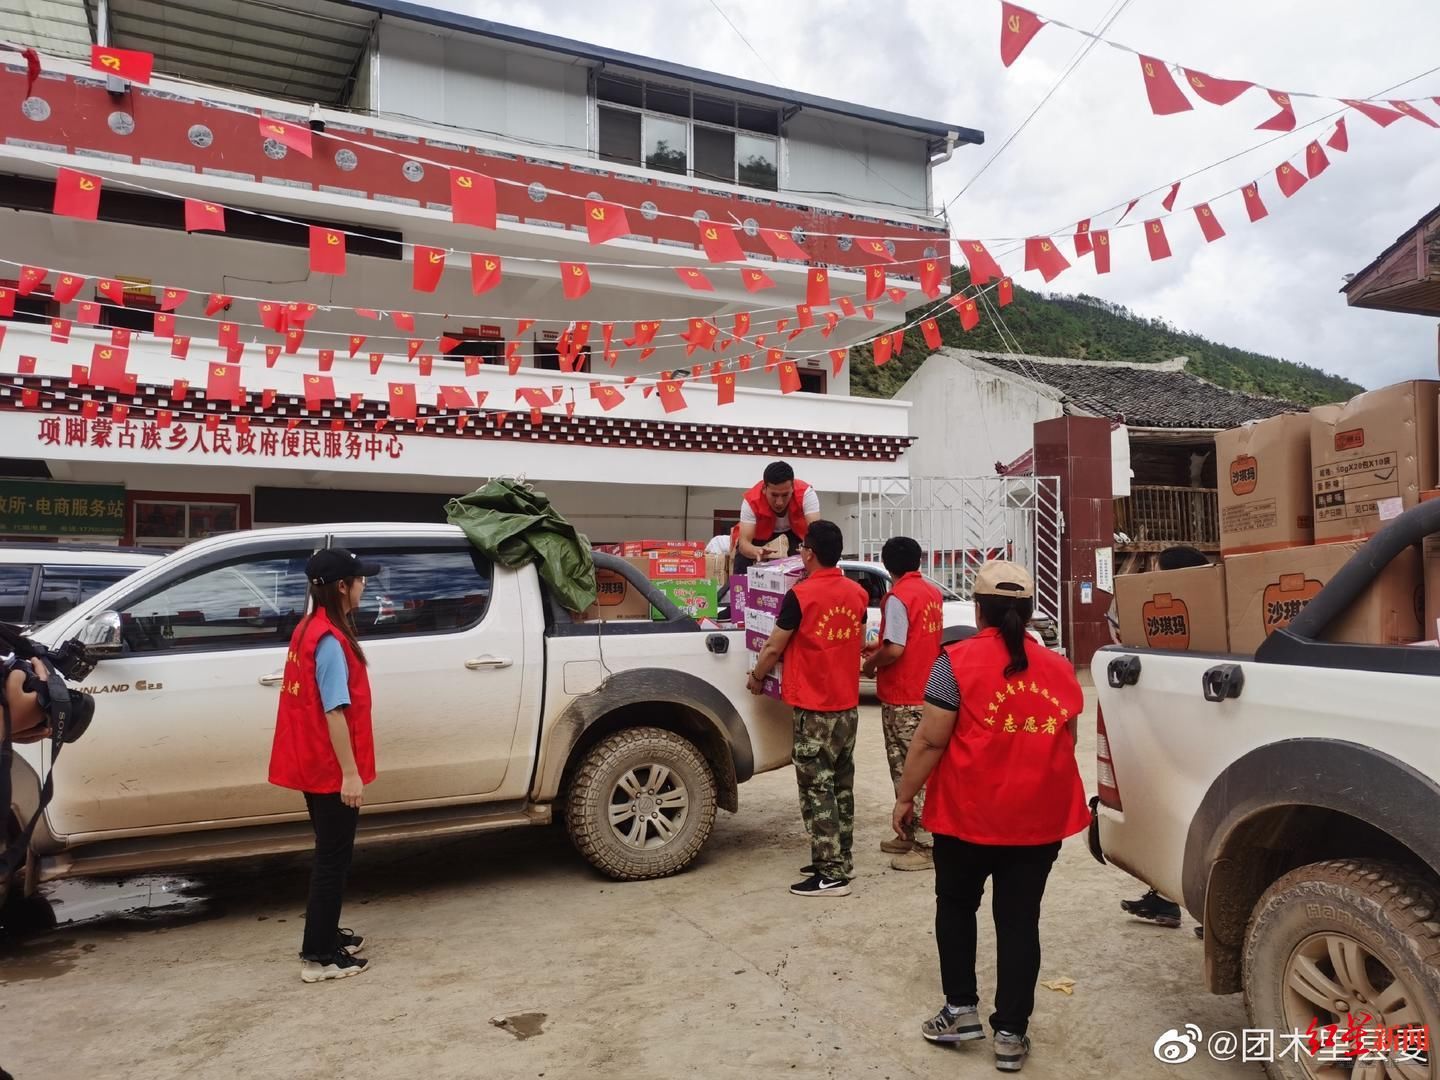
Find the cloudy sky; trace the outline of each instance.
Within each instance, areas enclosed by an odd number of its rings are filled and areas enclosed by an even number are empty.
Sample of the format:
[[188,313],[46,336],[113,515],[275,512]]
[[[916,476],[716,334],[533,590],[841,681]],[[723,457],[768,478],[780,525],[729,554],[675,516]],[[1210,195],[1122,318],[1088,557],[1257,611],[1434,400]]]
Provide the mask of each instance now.
[[[1348,308],[1338,291],[1344,274],[1358,271],[1440,200],[1440,132],[1407,119],[1384,130],[1351,112],[1349,154],[1331,154],[1332,168],[1288,201],[1274,188],[1273,167],[1331,129],[1328,124],[1302,130],[1184,183],[1176,206],[1187,214],[1167,224],[1174,257],[1152,265],[1139,228],[1114,234],[1114,272],[1098,278],[1085,260],[1054,281],[1055,290],[1098,295],[1221,341],[1341,373],[1367,386],[1437,374],[1437,330],[1431,319]],[[1085,38],[1056,26],[1044,28],[1010,70],[999,63],[999,0],[607,0],[440,0],[437,6],[800,90],[983,129],[987,145],[963,148],[937,172],[937,191],[947,203],[1027,116],[1084,45]],[[1072,228],[1074,222],[1271,138],[1253,128],[1276,111],[1268,97],[1253,89],[1223,109],[1197,102],[1195,112],[1156,118],[1148,108],[1136,57],[1101,45],[1093,49],[1019,136],[951,208],[952,231],[959,236],[1020,236]],[[1163,0],[1035,0],[1034,10],[1092,30],[1124,2],[1107,38],[1217,76],[1249,79],[1274,89],[1366,98],[1440,64],[1440,18],[1433,0],[1356,4],[1351,0],[1218,0],[1189,4]],[[1271,215],[1251,226],[1237,193],[1212,203],[1229,236],[1206,246],[1186,208],[1258,177]],[[1440,95],[1439,72],[1403,86],[1391,96]],[[1301,126],[1340,107],[1332,102],[1296,99]],[[1131,216],[1161,212],[1157,193]],[[1044,288],[1038,274],[1016,275],[1027,287]],[[754,46],[753,53],[727,24],[717,5]]]

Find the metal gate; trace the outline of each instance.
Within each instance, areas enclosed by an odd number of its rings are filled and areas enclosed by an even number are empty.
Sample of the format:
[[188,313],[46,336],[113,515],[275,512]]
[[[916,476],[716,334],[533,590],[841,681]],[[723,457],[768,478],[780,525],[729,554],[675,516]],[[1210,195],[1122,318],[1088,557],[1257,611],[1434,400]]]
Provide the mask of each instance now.
[[1061,646],[1061,538],[1063,530],[1059,477],[986,477],[964,478],[918,477],[861,477],[859,492],[859,534],[861,559],[879,562],[882,545],[892,536],[907,535],[917,540],[926,554],[928,576],[970,599],[974,576],[984,561],[1003,558],[1026,566],[1036,580],[1036,618],[1053,624],[1055,636],[1051,646]]

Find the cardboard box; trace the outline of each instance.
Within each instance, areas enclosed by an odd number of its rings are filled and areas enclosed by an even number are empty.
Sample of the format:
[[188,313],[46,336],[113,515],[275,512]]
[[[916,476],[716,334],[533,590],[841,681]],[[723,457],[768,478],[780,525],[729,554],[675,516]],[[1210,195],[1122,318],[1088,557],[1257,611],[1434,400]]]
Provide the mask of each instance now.
[[[1425,595],[1423,632],[1425,640],[1433,643],[1440,639],[1440,533],[1425,538],[1422,547],[1422,559]],[[1421,503],[1440,498],[1440,489],[1422,492],[1420,499]]]
[[[1362,545],[1355,541],[1237,556],[1225,561],[1230,649],[1237,654],[1252,654],[1273,631],[1289,625]],[[1398,555],[1353,607],[1324,635],[1329,641],[1376,644],[1404,644],[1423,640],[1421,622],[1425,603],[1420,550],[1412,548]]]
[[705,556],[685,555],[661,555],[652,553],[648,557],[647,572],[649,577],[657,582],[664,579],[696,580],[709,578],[709,569]]
[[777,615],[783,604],[784,594],[760,589],[747,585],[745,597],[746,601],[745,605],[747,612],[752,611],[767,613],[772,616]]
[[[694,618],[714,618],[718,613],[718,588],[712,580],[684,580],[664,579],[655,582],[657,589],[666,596],[682,611]],[[656,621],[664,618],[657,610],[654,614]]]
[[1316,543],[1369,538],[1386,522],[1419,503],[1420,492],[1440,486],[1440,438],[1437,434],[1437,400],[1440,396],[1440,381],[1412,381],[1358,395],[1342,406],[1323,406],[1312,410],[1312,464]]
[[618,554],[629,557],[635,557],[651,554],[672,556],[691,555],[703,555],[705,546],[702,542],[652,539],[648,540],[626,541],[616,545],[606,545],[619,548]]
[[1227,618],[1225,569],[1221,565],[1118,576],[1115,580],[1121,642],[1129,646],[1171,650],[1226,653],[1230,650]]
[[651,606],[645,595],[618,572],[609,570],[596,570],[597,602],[581,616],[582,621],[632,619],[646,619],[651,617]]
[[729,577],[728,582],[728,591],[727,596],[730,612],[731,621],[742,628],[746,626],[746,611],[748,604],[748,578],[743,575]]
[[755,564],[747,569],[749,587],[753,590],[784,594],[800,580],[804,573],[803,562],[798,556],[785,559]]
[[[783,672],[783,662],[776,664],[771,673],[762,681],[762,691],[764,695],[777,700],[782,700]],[[753,670],[754,665],[758,658],[758,652],[750,651],[748,656],[749,662],[747,670]]]
[[729,556],[720,554],[707,554],[705,558],[706,570],[705,576],[714,581],[720,586],[724,586],[730,576],[730,561]]
[[1216,434],[1216,458],[1220,473],[1218,499],[1221,552],[1224,556],[1313,544],[1314,538],[1314,508],[1311,466],[1311,415],[1303,413],[1281,415]]

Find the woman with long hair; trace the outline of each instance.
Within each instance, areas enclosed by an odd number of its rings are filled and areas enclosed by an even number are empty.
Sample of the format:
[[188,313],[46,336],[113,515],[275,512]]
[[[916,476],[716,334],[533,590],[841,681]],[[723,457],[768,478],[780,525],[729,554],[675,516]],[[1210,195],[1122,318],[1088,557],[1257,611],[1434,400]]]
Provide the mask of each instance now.
[[937,1015],[922,1025],[922,1035],[931,1042],[952,1043],[983,1039],[976,975],[977,913],[987,879],[993,879],[992,909],[996,930],[997,982],[991,1023],[997,1069],[1019,1072],[1030,1050],[1028,1028],[1040,966],[1039,914],[1047,879],[1063,840],[1088,825],[1084,788],[1075,756],[1076,730],[1085,699],[1071,664],[1029,636],[1027,627],[1033,611],[1034,583],[1026,569],[1008,562],[989,562],[980,569],[973,587],[980,631],[972,638],[946,646],[934,667],[925,692],[925,712],[909,749],[893,815],[895,833],[903,836],[913,816],[915,795],[925,786],[924,826],[934,837],[937,908],[935,933],[946,1003]]
[[338,926],[345,882],[349,870],[364,787],[376,778],[371,716],[371,696],[365,657],[356,635],[353,613],[360,604],[367,578],[379,573],[380,568],[339,547],[319,550],[306,562],[310,608],[293,634],[287,655],[269,771],[270,783],[302,792],[316,838],[302,948],[302,982],[311,983],[352,976],[366,971],[368,962],[357,955],[363,948],[364,938]]

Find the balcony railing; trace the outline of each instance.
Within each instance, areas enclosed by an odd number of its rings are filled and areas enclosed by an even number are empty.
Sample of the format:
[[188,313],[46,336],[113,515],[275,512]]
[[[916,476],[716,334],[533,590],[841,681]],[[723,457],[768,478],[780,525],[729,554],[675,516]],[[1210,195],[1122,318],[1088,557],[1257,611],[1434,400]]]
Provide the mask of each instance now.
[[1172,486],[1134,486],[1130,497],[1115,499],[1115,529],[1120,551],[1152,552],[1176,545],[1188,545],[1207,551],[1219,550],[1217,490]]

